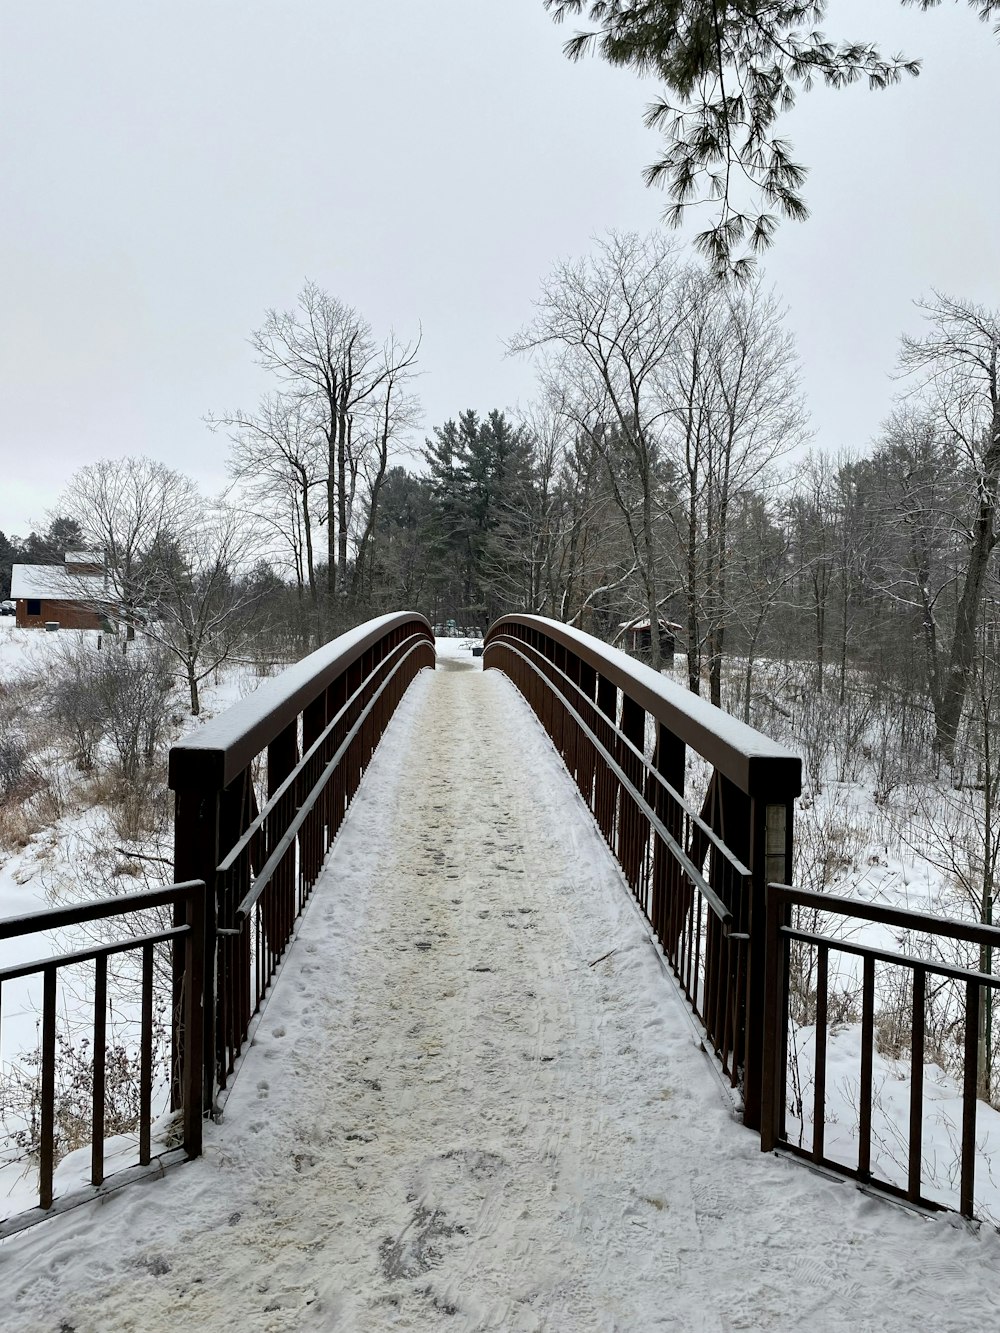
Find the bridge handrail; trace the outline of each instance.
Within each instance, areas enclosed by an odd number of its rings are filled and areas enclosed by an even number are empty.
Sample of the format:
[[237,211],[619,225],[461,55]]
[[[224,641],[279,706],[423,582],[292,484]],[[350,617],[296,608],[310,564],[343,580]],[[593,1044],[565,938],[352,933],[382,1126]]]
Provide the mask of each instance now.
[[[183,982],[176,997],[175,1020],[189,1035],[188,1049],[195,1053],[173,1071],[180,1093],[177,1103],[182,1125],[181,1156],[198,1157],[202,1148],[202,1087],[200,1050],[202,1045],[205,883],[193,880],[143,893],[126,894],[67,907],[49,909],[0,921],[0,941],[48,934],[99,921],[110,926],[133,914],[170,906],[174,911],[174,925],[150,929],[143,923],[122,924],[123,937],[81,948],[55,947],[48,956],[0,968],[0,986],[38,974],[43,982],[39,1051],[38,1156],[38,1207],[0,1220],[0,1238],[16,1233],[42,1217],[90,1197],[85,1191],[56,1195],[58,978],[63,969],[93,963],[91,1135],[90,1188],[108,1188],[149,1168],[152,1160],[151,1126],[153,1118],[154,1049],[154,948],[165,943],[172,946]],[[108,959],[132,952],[141,958],[138,1055],[137,1165],[106,1176],[106,1082],[108,1075],[108,1015],[114,1008],[108,985]]]
[[[169,784],[175,794],[174,869],[178,878],[201,878],[207,883],[205,937],[206,1015],[203,1060],[204,1108],[211,1112],[244,1047],[250,1030],[361,777],[398,702],[418,670],[434,664],[434,636],[429,621],[419,613],[403,611],[381,616],[337,637],[172,747],[169,760]],[[175,1045],[184,1039],[175,1031]]]
[[[665,825],[650,802],[621,766],[609,749],[588,725],[577,708],[565,701],[566,712],[575,720],[581,731],[603,756],[609,770],[613,772],[622,786],[628,789],[631,798],[648,820],[650,827],[666,846],[728,932],[731,928],[734,915],[705,879],[701,871],[692,863],[685,850]],[[692,824],[697,824],[738,875],[749,877],[751,872],[726,846],[662,776],[645,764],[645,755],[625,736],[618,731],[616,738],[619,749],[631,754],[645,766],[647,779],[657,784],[663,792],[681,806]],[[585,698],[579,687],[559,668],[551,666],[550,670],[562,678],[565,689]],[[518,653],[532,670],[541,676],[543,671],[525,654],[511,645],[510,651]]]
[[801,759],[792,751],[629,655],[576,628],[545,617],[528,614],[513,614],[500,617],[490,627],[484,642],[485,649],[499,635],[523,630],[534,631],[567,649],[624,692],[658,722],[666,726],[680,740],[695,750],[745,793],[764,786],[775,794],[790,799],[801,794]]
[[[301,792],[297,810],[288,827],[253,881],[249,891],[236,908],[236,918],[246,918],[266,887],[292,841],[311,813],[316,803],[378,703],[392,683],[397,672],[405,666],[410,656],[418,650],[418,644],[405,641],[398,651],[399,659],[368,701],[331,758],[325,765],[318,779],[305,794]],[[279,798],[300,775],[336,726],[357,701],[364,687],[360,687],[344,706],[303,758],[298,766],[259,815],[252,828],[261,827]],[[221,874],[232,867],[235,855],[245,847],[253,832],[248,832],[219,868]]]
[[168,784],[173,791],[186,786],[224,788],[325,689],[371,649],[396,631],[419,624],[433,644],[431,624],[416,612],[394,612],[372,620],[330,641],[271,679],[265,680],[251,694],[170,747]]
[[[791,875],[794,802],[801,790],[801,759],[792,752],[624,653],[575,628],[534,614],[509,614],[491,624],[484,645],[484,667],[504,670],[527,698],[561,754],[594,816],[730,1078],[742,1086],[745,1124],[759,1128],[763,1047],[765,896],[767,882]],[[685,799],[687,747],[699,752],[713,772],[700,813]],[[647,728],[651,721],[654,735],[651,755]]]
[[[289,773],[270,795],[256,817],[247,827],[239,839],[224,857],[217,868],[220,874],[230,870],[237,857],[243,852],[282,798],[297,780],[299,769],[318,753],[337,725],[361,698],[365,690],[365,684],[361,684],[351,695],[334,717],[303,754],[296,769]],[[412,650],[411,646],[421,641],[420,636],[412,635],[388,653],[385,661],[393,654],[402,654],[404,649],[408,652]]]
[[[777,1147],[839,1174],[853,1177],[931,1212],[950,1207],[967,1219],[975,1216],[980,1025],[988,991],[1000,991],[1000,976],[982,967],[1000,952],[1000,928],[773,883],[767,886],[767,971],[765,989],[765,1025],[769,1036],[763,1082],[762,1147],[766,1152]],[[836,1024],[830,1010],[830,954],[861,959],[860,1061],[857,1088],[857,1160],[844,1161],[826,1147],[828,1040]],[[924,1065],[934,1059],[926,1050],[925,1007],[931,977],[957,984],[960,994],[949,1020],[956,1048],[961,1051],[961,1131],[957,1142],[952,1138],[953,1161],[924,1153]],[[877,1048],[876,963],[909,980],[894,992],[904,996],[898,1023],[904,1063],[907,1027],[909,1040],[909,1115],[896,1124],[905,1161],[884,1163],[879,1134],[873,1123],[878,1101],[873,1058]],[[812,1140],[807,1146],[792,1141],[787,1125],[793,946],[802,950],[816,979],[809,996],[814,1007],[814,1062],[811,1107],[800,1097],[798,1117],[803,1131],[809,1114]],[[860,921],[883,925],[897,937],[895,950],[856,938]],[[969,944],[980,965],[948,961],[942,941]],[[948,1181],[932,1181],[933,1190],[926,1186],[926,1172],[935,1170]],[[807,909],[806,923],[796,922],[794,909]],[[941,1198],[942,1189],[952,1195],[950,1204]],[[934,951],[925,948],[927,939],[934,940]]]

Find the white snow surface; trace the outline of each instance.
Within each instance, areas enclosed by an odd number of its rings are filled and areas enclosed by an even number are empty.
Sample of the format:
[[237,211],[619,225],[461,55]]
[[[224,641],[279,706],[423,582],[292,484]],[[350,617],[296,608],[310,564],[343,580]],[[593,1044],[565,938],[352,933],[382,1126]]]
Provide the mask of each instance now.
[[25,599],[56,599],[67,602],[100,599],[107,596],[106,580],[100,575],[74,573],[62,565],[34,565],[14,564],[12,568],[10,597],[14,600]]
[[758,1138],[739,1124],[615,865],[547,740],[507,680],[452,653],[413,684],[368,772],[302,923],[218,1124],[208,1126],[205,1157],[44,1223],[0,1246],[5,1329],[79,1333],[197,1327],[206,1330],[692,1330],[971,1330],[996,1327],[998,1237],[904,1211],[760,1150]]

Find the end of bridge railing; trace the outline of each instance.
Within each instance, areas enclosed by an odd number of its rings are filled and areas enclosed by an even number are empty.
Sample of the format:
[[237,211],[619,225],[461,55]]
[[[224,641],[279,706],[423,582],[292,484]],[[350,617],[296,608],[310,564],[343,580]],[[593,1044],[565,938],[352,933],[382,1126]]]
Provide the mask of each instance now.
[[[795,801],[801,791],[801,760],[797,755],[627,655],[570,626],[534,615],[507,615],[494,622],[485,639],[484,668],[503,671],[526,698],[556,746],[611,849],[733,1084],[741,1086],[745,1124],[759,1130],[765,1043],[766,883],[791,876]],[[692,802],[686,773],[688,748],[700,754],[712,770],[707,789]]]

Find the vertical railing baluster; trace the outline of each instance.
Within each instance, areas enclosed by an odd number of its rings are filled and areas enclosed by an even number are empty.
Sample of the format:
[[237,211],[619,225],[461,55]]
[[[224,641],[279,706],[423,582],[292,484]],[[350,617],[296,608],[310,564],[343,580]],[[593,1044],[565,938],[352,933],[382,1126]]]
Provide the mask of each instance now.
[[825,1115],[828,1031],[828,972],[829,950],[824,943],[817,947],[816,1015],[815,1022],[814,1081],[812,1156],[817,1163],[823,1161],[825,1145]]
[[43,1007],[42,1030],[39,1192],[39,1204],[42,1209],[50,1208],[53,1201],[53,1185],[55,1138],[54,1108],[55,1100],[56,995],[57,973],[56,965],[48,965],[43,972]]
[[95,960],[93,1049],[94,1066],[92,1096],[91,1177],[91,1182],[95,1187],[102,1184],[104,1176],[105,1095],[107,1041],[106,1036],[107,1006],[107,955],[101,952]]
[[913,966],[913,997],[911,1041],[911,1078],[909,1120],[908,1197],[916,1202],[921,1197],[924,1061],[925,1014],[925,998],[926,970],[920,966]]
[[143,947],[142,960],[140,1078],[139,1135],[139,1160],[141,1165],[148,1165],[151,1159],[152,1085],[153,1009],[153,945],[148,943]]
[[974,1205],[977,1111],[977,1097],[980,1012],[980,996],[986,990],[973,981],[966,981],[962,1134],[960,1180],[960,1213],[970,1219],[974,1214]]
[[863,1180],[869,1178],[871,1173],[871,1155],[873,1096],[874,1012],[875,984],[875,959],[869,955],[863,961],[861,1047],[859,1098],[859,1142],[858,1173]]

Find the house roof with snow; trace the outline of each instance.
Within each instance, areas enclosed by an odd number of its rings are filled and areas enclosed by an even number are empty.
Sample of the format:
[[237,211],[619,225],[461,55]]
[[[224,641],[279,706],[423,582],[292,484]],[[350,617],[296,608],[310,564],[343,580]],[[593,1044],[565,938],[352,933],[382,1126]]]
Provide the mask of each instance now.
[[[633,630],[642,631],[649,630],[650,625],[650,621],[648,617],[623,622],[619,622],[618,628],[621,630]],[[661,618],[658,622],[660,629],[679,630],[683,629],[682,625]]]
[[16,564],[12,566],[10,598],[14,600],[24,599],[57,600],[65,602],[83,602],[108,600],[103,576],[94,574],[80,574],[69,572],[63,565],[32,565]]

